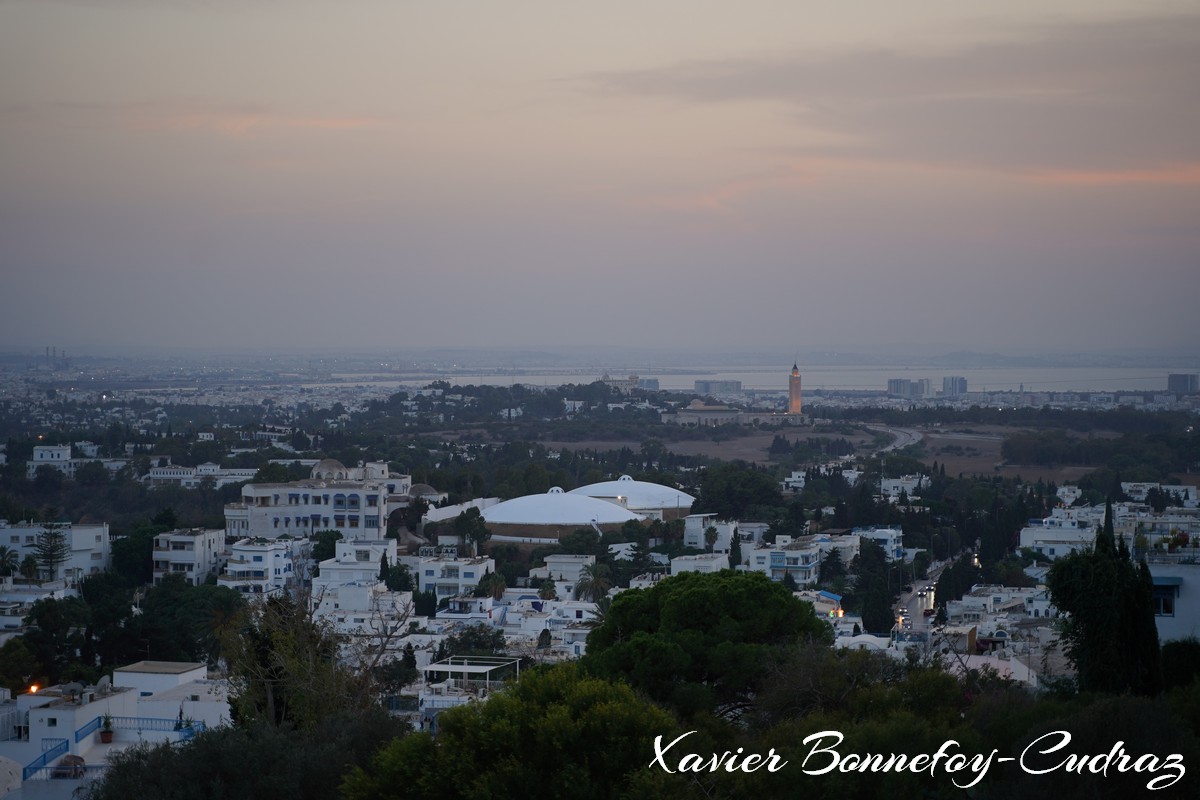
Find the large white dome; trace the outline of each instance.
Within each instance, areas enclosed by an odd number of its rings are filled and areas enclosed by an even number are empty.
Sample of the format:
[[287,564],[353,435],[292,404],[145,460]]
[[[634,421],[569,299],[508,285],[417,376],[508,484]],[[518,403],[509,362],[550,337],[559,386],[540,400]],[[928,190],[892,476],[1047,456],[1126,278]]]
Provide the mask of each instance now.
[[619,479],[587,485],[573,490],[569,494],[612,500],[623,497],[626,507],[634,511],[643,510],[663,510],[676,508],[687,511],[694,502],[696,498],[686,493],[668,486],[655,483],[636,480],[627,475],[622,475]]
[[593,523],[600,525],[619,524],[633,520],[643,520],[642,516],[613,503],[583,495],[565,493],[560,487],[553,487],[547,494],[527,495],[500,503],[483,510],[482,515],[486,523],[495,524],[564,526],[585,527]]

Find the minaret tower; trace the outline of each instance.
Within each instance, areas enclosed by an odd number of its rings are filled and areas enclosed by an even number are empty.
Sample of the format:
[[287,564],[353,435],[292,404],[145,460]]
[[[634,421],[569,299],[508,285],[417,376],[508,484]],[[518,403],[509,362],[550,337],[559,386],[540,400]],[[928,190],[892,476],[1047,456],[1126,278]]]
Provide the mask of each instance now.
[[802,401],[801,378],[797,363],[794,363],[789,379],[789,391],[788,414],[793,415],[798,415],[802,413]]

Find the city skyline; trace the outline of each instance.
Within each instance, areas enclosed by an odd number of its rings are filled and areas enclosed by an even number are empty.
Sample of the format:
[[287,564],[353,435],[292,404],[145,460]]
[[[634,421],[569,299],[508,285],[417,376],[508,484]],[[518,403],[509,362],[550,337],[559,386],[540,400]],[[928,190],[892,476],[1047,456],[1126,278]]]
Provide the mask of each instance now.
[[776,2],[576,6],[548,2],[409,4],[146,3],[139,0],[1,1],[0,19],[0,349],[12,352],[133,348],[315,351],[389,347],[586,347],[834,352],[1145,353],[1195,354],[1193,285],[1200,232],[1200,16],[1190,3],[1062,0],[1037,6],[867,3],[848,8]]

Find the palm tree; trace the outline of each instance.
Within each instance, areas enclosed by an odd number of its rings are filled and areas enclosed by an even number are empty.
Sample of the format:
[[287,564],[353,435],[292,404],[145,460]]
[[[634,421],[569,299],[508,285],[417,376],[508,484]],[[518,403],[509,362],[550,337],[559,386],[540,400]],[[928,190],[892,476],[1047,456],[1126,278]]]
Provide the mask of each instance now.
[[36,579],[38,572],[38,563],[37,559],[33,554],[29,554],[21,562],[19,568],[20,573],[29,581]]
[[612,598],[606,595],[596,602],[596,606],[591,619],[586,620],[584,624],[588,627],[599,627],[604,624],[612,604]]
[[0,576],[10,576],[19,569],[20,563],[19,552],[5,545],[0,545]]
[[556,585],[554,581],[550,579],[545,579],[540,585],[538,593],[539,600],[553,600],[557,599],[557,594]]
[[488,573],[482,577],[478,585],[478,589],[482,592],[482,596],[490,596],[494,599],[498,600],[502,598],[507,587],[506,580],[503,574],[499,573]]
[[582,569],[579,578],[576,583],[576,596],[596,602],[605,597],[612,586],[609,567],[604,564],[589,564]]

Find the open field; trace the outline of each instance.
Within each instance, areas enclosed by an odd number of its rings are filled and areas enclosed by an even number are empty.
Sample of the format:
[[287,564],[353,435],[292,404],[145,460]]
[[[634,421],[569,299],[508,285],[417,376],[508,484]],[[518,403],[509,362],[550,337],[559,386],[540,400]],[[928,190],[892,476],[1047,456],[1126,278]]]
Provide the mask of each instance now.
[[1059,485],[1074,482],[1091,471],[1091,467],[1070,466],[1002,465],[1001,447],[1005,436],[1018,432],[1018,429],[995,426],[973,426],[968,431],[947,429],[923,429],[925,437],[922,443],[926,454],[921,460],[928,465],[935,461],[944,466],[948,476],[967,475],[998,475],[1008,478],[1020,477],[1025,481],[1035,481],[1039,479]]
[[[760,435],[759,434],[716,442],[708,439],[663,443],[667,450],[678,455],[701,456],[726,460],[742,460],[754,463],[767,463],[769,448],[773,440],[773,434]],[[594,450],[599,451],[618,450],[626,446],[636,453],[640,451],[641,441],[547,441],[540,443],[552,450]]]
[[[861,432],[851,435],[815,433],[810,429],[785,428],[714,442],[711,438],[670,442],[664,442],[665,449],[677,455],[698,456],[727,460],[741,460],[758,464],[769,463],[769,449],[776,435],[781,435],[790,441],[805,441],[809,438],[845,438],[861,451],[863,447],[871,444],[874,438]],[[614,450],[626,446],[638,453],[642,442],[586,441],[576,442],[549,441],[541,443],[550,449],[586,450]]]

